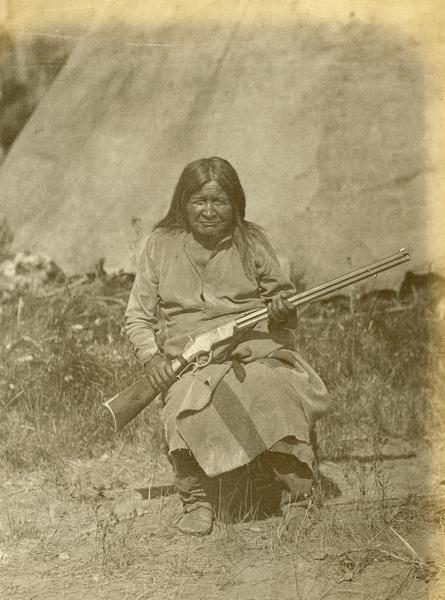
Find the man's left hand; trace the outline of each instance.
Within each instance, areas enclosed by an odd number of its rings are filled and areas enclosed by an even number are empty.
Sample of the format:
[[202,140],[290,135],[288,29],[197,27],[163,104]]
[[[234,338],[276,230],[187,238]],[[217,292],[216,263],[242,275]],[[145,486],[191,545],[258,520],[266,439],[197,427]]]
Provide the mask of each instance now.
[[287,300],[287,298],[293,295],[293,292],[282,292],[269,303],[267,307],[269,322],[272,326],[279,327],[285,326],[290,321],[296,320],[297,316],[297,307]]

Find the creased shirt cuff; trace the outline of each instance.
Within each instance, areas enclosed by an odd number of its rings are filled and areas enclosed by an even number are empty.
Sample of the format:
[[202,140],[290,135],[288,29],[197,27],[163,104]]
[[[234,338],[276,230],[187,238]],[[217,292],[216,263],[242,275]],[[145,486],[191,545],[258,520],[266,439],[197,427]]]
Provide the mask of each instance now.
[[136,357],[139,363],[144,367],[146,363],[150,361],[157,352],[158,350],[157,346],[154,347],[141,350],[137,350],[135,351]]

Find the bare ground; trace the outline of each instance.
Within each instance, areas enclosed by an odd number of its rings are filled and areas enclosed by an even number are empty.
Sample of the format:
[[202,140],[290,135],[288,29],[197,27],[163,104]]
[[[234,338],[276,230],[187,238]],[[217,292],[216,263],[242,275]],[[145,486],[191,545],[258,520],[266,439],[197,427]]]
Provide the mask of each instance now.
[[[237,523],[221,516],[212,535],[204,539],[184,538],[170,525],[181,507],[171,489],[171,468],[161,452],[159,409],[154,403],[123,433],[113,436],[98,408],[103,400],[132,382],[137,374],[121,330],[120,299],[103,283],[97,282],[75,294],[62,291],[49,299],[13,299],[3,305],[0,381],[3,407],[0,440],[2,478],[0,482],[0,600],[127,599],[330,600],[351,598],[361,600],[416,600],[445,598],[444,564],[445,478],[443,428],[444,369],[441,338],[430,334],[431,317],[427,303],[397,304],[383,310],[327,313],[323,307],[300,330],[302,347],[337,399],[332,413],[319,425],[322,483],[313,512],[291,535],[284,530],[280,517],[258,518],[243,507]],[[436,365],[437,381],[425,376]]]
[[[90,461],[63,461],[52,474],[36,472],[3,480],[0,490],[0,599],[79,599],[144,599],[311,600],[335,600],[344,599],[371,600],[445,598],[443,529],[445,508],[445,472],[443,464],[433,463],[431,446],[412,448],[405,444],[387,448],[379,464],[362,447],[362,456],[348,461],[326,462],[321,465],[324,484],[337,491],[292,535],[287,534],[278,515],[257,521],[247,517],[238,523],[219,520],[212,535],[207,538],[186,538],[170,525],[180,506],[168,485],[170,477],[168,464],[163,458],[156,464],[146,463],[126,448]],[[442,450],[441,442],[436,442],[435,450]]]

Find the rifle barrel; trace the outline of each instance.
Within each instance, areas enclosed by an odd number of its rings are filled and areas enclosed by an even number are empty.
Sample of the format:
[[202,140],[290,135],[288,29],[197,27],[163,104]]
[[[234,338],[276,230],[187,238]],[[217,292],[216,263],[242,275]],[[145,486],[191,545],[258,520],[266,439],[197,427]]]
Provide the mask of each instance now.
[[[297,306],[319,299],[343,288],[383,272],[410,260],[410,255],[405,249],[401,249],[398,253],[353,271],[337,278],[328,281],[313,288],[289,297],[288,301]],[[250,312],[236,320],[236,325],[238,329],[243,329],[254,325],[264,320],[267,315],[267,307]]]

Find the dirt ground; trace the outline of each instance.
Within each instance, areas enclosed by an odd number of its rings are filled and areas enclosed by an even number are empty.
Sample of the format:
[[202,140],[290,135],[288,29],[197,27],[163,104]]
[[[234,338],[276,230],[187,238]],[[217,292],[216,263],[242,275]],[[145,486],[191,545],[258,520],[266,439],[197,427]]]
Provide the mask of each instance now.
[[[388,445],[378,461],[362,446],[361,454],[347,461],[321,463],[322,485],[326,498],[292,534],[284,530],[280,516],[252,520],[252,513],[235,523],[221,517],[209,538],[187,538],[178,533],[171,525],[180,507],[171,487],[169,464],[162,458],[154,465],[135,459],[129,447],[88,462],[65,462],[51,474],[38,472],[2,481],[0,492],[0,600],[75,599],[142,599],[311,600],[371,600],[445,598],[443,529],[445,508],[445,465],[432,462],[433,450],[431,445],[413,448],[408,445]],[[444,442],[435,442],[434,455],[443,450]]]

